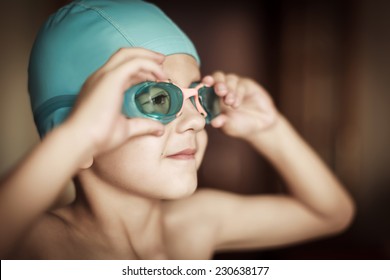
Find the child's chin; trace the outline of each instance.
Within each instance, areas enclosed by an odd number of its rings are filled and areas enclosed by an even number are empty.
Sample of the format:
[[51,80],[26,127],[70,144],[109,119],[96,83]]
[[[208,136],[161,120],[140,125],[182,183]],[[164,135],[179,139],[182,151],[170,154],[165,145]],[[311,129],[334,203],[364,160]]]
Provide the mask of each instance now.
[[162,199],[172,200],[185,198],[191,196],[195,191],[197,187],[197,183],[193,183],[195,184],[189,184],[185,185],[183,184],[180,186],[176,188],[172,188],[166,193],[166,197],[165,197]]

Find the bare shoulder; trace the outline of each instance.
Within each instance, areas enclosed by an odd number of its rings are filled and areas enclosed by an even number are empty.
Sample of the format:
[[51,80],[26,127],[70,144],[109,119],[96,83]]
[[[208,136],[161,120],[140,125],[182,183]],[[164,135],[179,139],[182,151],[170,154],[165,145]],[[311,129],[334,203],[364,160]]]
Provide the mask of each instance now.
[[175,201],[169,201],[164,204],[164,220],[166,232],[166,240],[171,254],[177,259],[204,259],[211,258],[216,249],[219,226],[218,220],[220,216],[218,209],[226,200],[233,200],[238,199],[239,195],[213,189],[203,188],[198,190],[190,197]]
[[61,255],[63,245],[68,237],[68,230],[65,222],[51,214],[46,214],[31,227],[20,242],[11,257],[13,259],[61,259]]

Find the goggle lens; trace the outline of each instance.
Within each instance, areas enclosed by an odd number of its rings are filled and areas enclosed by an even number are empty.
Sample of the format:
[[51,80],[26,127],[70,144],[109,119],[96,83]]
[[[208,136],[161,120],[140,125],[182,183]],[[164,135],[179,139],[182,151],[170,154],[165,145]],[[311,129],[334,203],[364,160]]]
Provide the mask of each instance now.
[[206,119],[208,123],[215,117],[220,114],[220,103],[219,98],[216,94],[213,87],[203,87],[199,89],[199,99],[200,103],[204,109],[207,113],[207,117]]
[[163,115],[168,114],[170,106],[171,101],[170,100],[170,96],[168,92],[162,89],[154,87],[150,87],[149,91],[140,93],[135,99],[140,108],[143,113],[148,114],[161,114]]

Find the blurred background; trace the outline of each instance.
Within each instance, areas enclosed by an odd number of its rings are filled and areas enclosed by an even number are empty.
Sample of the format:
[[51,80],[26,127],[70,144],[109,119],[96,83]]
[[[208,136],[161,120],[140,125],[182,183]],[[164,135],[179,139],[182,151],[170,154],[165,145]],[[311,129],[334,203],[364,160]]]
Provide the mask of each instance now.
[[[279,109],[314,148],[347,187],[357,203],[357,217],[350,229],[338,236],[271,250],[216,254],[215,259],[390,259],[390,154],[389,150],[390,138],[390,67],[390,1],[371,0],[338,0],[302,1],[288,0],[192,1],[151,1],[160,7],[186,32],[196,45],[202,60],[202,73],[209,74],[216,70],[235,73],[256,79],[270,92]],[[40,26],[48,15],[69,1],[61,0],[20,0],[8,1],[2,0],[0,22],[0,176],[4,176],[39,140],[33,121],[27,90],[27,69],[29,53],[35,36]],[[208,129],[210,140],[204,163],[199,172],[201,186],[220,188],[244,194],[283,192],[285,185],[268,163],[245,143],[226,137],[214,129]]]

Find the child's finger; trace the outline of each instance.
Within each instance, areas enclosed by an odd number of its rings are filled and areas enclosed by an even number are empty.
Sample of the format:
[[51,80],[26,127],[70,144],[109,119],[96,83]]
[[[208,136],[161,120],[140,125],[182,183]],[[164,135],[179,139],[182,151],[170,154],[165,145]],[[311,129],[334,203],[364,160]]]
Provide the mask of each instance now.
[[212,74],[214,75],[212,75],[216,83],[224,83],[226,80],[226,76],[222,71],[218,71],[214,73]]
[[248,90],[246,86],[241,83],[238,83],[236,90],[236,94],[234,103],[232,105],[233,108],[238,108],[241,104],[245,94],[247,90]]
[[229,106],[232,106],[236,100],[236,90],[237,84],[239,80],[238,76],[231,74],[225,76],[225,80],[224,84],[226,85],[227,89],[227,94],[226,94],[224,99],[224,103]]
[[140,81],[136,77],[137,73],[142,72],[150,73],[155,79],[160,80],[165,80],[167,79],[166,75],[163,71],[162,67],[158,64],[148,59],[140,58],[135,58],[125,62],[121,64],[112,71],[116,78],[117,79],[124,79],[127,81],[126,88],[127,88],[136,83]]
[[237,85],[239,81],[239,77],[235,75],[231,74],[230,74],[226,76],[225,80],[225,84],[227,85],[229,92],[235,92],[237,87]]
[[85,84],[87,86],[91,86],[99,84],[99,88],[105,91],[102,92],[112,92],[112,90],[116,88],[118,90],[122,92],[127,89],[131,86],[137,83],[142,82],[146,78],[150,80],[165,80],[167,79],[166,75],[163,71],[162,66],[150,59],[137,57],[130,60],[123,61],[114,68],[108,70],[103,68],[90,77],[88,79]]
[[158,80],[154,74],[150,72],[141,70],[135,75],[131,77],[132,84],[135,84],[148,81],[156,81]]
[[226,122],[228,118],[225,114],[220,114],[220,115],[216,117],[212,120],[210,124],[213,126],[211,127],[217,128],[221,128]]
[[214,78],[210,75],[206,75],[208,76],[203,77],[202,82],[204,84],[211,87],[212,86],[213,86],[215,82]]
[[221,97],[225,97],[228,93],[228,88],[225,82],[226,82],[226,77],[224,73],[220,71],[217,71],[212,75],[215,82],[214,85],[214,89],[217,95]]

